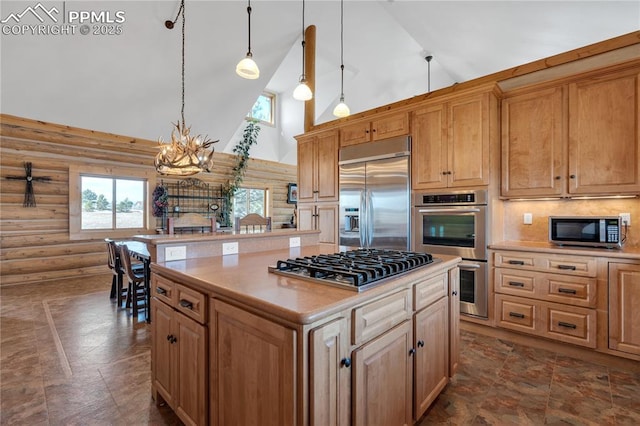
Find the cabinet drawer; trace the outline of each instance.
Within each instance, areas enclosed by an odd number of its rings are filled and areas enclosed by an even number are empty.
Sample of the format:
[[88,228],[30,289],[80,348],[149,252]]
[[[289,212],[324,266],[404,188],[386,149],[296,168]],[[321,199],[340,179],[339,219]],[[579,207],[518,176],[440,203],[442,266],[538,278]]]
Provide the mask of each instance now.
[[516,271],[508,269],[496,268],[495,271],[494,289],[496,293],[500,293],[518,295],[526,297],[535,297],[534,278],[531,273],[527,274],[527,271]]
[[568,275],[596,277],[596,261],[595,257],[557,254],[551,254],[527,252],[509,251],[501,251],[494,253],[494,261],[495,267],[500,267],[516,269],[536,270],[542,272],[549,272]]
[[530,333],[535,333],[539,314],[539,309],[535,301],[531,301],[527,299],[500,295],[496,295],[496,306],[498,314],[498,322],[501,327],[522,331]]
[[199,292],[176,283],[176,293],[175,308],[194,320],[202,324],[205,324],[207,319],[206,312],[206,300],[205,295]]
[[547,304],[544,306],[546,321],[546,333],[548,337],[558,340],[592,348],[596,348],[596,311],[591,309],[564,306],[560,305]]
[[566,274],[596,277],[596,262],[595,258],[572,256],[570,257],[564,256],[541,259],[541,266],[550,271]]
[[574,277],[558,275],[548,275],[545,281],[546,294],[544,295],[547,300],[579,306],[596,308],[596,278]]
[[163,277],[153,274],[151,284],[151,296],[156,298],[171,306],[174,306],[175,285],[173,282]]
[[495,253],[495,257],[494,259],[496,267],[525,267],[534,268],[534,257],[530,254],[526,253],[510,252],[504,253]]
[[352,340],[353,345],[358,345],[371,339],[390,329],[396,325],[411,317],[412,310],[411,303],[411,292],[407,289],[372,302],[352,310],[352,325],[353,329]]
[[447,295],[448,287],[448,274],[444,274],[431,278],[414,286],[414,298],[415,310],[418,311]]

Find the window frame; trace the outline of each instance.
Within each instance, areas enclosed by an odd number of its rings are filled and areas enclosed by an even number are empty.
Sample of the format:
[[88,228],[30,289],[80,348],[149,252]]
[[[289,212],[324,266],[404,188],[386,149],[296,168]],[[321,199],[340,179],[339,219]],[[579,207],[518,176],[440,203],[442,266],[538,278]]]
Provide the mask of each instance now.
[[[272,204],[272,192],[270,187],[254,186],[249,185],[247,186],[242,186],[238,189],[251,190],[260,190],[265,192],[264,200],[265,200],[264,212],[263,217],[269,217]],[[232,215],[234,221],[236,217],[235,200],[235,193],[233,198]],[[249,211],[248,206],[247,207],[247,211]]]
[[[137,234],[148,234],[153,233],[155,226],[150,205],[151,190],[156,187],[156,171],[142,171],[138,169],[122,167],[87,166],[71,165],[69,169],[69,240],[83,240],[113,238],[125,238]],[[86,230],[82,230],[82,176],[102,177],[112,179],[119,179],[142,180],[144,193],[143,212],[144,222],[143,227],[138,228]]]
[[258,123],[273,127],[275,127],[276,111],[275,113],[276,107],[276,94],[274,93],[264,91],[257,97],[263,96],[269,98],[271,106],[270,111],[270,121],[266,121],[253,117],[252,112],[254,107],[258,100],[257,98],[251,107],[245,119],[248,121],[257,121]]

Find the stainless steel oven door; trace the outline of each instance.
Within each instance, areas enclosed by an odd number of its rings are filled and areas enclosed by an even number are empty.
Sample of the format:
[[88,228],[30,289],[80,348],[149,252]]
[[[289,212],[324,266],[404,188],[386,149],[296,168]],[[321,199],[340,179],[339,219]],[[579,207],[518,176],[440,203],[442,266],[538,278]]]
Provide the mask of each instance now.
[[486,204],[478,206],[439,206],[435,207],[417,206],[413,208],[414,238],[415,250],[421,252],[457,255],[467,259],[487,260],[486,235]]
[[487,318],[488,314],[488,287],[487,263],[482,261],[472,261],[464,260],[459,264],[460,274],[460,310],[461,314],[471,315],[480,317]]

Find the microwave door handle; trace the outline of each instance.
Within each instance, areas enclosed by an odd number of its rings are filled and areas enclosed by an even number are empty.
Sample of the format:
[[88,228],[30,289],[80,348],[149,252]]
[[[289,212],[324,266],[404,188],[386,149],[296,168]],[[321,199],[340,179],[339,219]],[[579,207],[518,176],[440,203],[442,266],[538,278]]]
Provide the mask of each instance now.
[[461,209],[453,209],[439,208],[435,208],[433,209],[419,209],[418,212],[421,213],[469,213],[478,212],[481,210],[477,208]]
[[363,189],[360,193],[360,208],[358,213],[359,221],[359,233],[360,247],[365,247],[366,245],[367,222],[366,219],[366,204],[365,193]]

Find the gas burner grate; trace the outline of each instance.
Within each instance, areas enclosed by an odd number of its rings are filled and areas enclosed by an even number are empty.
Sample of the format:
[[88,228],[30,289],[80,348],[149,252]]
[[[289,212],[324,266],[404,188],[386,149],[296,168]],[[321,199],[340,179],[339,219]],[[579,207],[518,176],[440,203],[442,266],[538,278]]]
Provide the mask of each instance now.
[[357,249],[350,251],[297,258],[278,261],[276,266],[268,268],[272,272],[350,288],[359,291],[370,284],[392,276],[397,275],[434,262],[432,255],[425,253],[420,253],[404,251],[383,249]]

